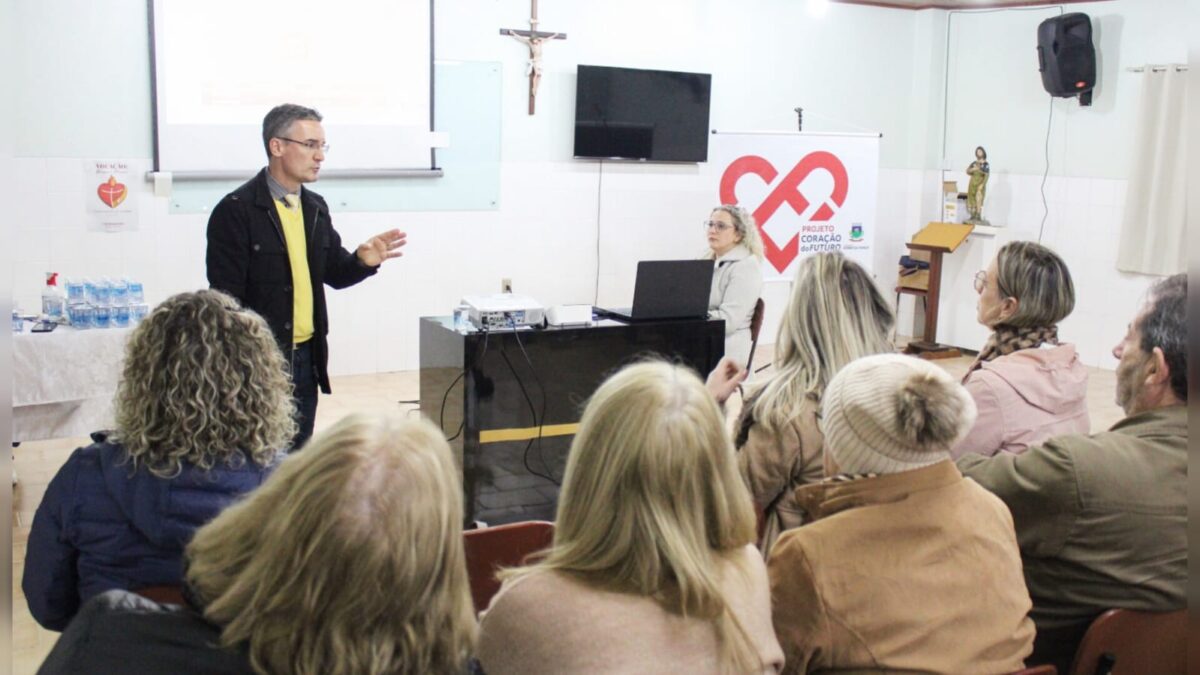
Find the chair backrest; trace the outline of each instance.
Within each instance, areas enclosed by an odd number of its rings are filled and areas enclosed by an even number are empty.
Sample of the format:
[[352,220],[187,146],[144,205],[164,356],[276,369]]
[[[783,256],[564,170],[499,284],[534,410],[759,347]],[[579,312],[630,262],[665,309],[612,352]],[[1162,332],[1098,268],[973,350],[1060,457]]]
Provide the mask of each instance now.
[[762,298],[758,298],[751,319],[751,323],[750,330],[752,343],[750,352],[747,363],[747,371],[752,367],[754,354],[763,322],[765,310],[765,304]]
[[473,601],[477,612],[486,609],[492,598],[499,589],[500,584],[495,575],[498,568],[518,566],[525,562],[528,556],[550,546],[553,541],[554,524],[546,521],[527,521],[464,532],[464,545],[467,568]]
[[1090,626],[1081,641],[1071,669],[1071,675],[1094,675],[1099,672],[1117,675],[1186,673],[1187,660],[1187,610],[1160,613],[1113,609],[1101,614]]

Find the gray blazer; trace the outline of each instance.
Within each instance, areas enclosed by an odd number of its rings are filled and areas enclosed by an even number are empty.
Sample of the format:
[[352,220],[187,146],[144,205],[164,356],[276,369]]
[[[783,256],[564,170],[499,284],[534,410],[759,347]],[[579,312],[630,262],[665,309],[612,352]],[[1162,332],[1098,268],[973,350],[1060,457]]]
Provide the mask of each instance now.
[[750,326],[755,305],[761,294],[763,282],[760,261],[743,245],[739,244],[726,254],[715,260],[715,267],[709,303],[709,317],[725,319],[725,354],[745,365],[749,357],[751,345]]

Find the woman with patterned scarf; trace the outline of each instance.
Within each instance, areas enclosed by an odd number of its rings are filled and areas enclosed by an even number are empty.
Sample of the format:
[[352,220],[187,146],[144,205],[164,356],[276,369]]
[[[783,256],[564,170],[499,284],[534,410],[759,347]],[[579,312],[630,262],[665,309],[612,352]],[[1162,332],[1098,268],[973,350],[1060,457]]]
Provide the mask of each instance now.
[[1089,433],[1090,427],[1086,403],[1087,373],[1072,344],[1058,341],[1057,325],[1074,308],[1074,289],[1069,271],[1061,258],[1051,250],[1035,242],[1015,241],[1004,245],[986,270],[976,274],[978,321],[993,331],[962,381],[978,407],[978,417],[972,430],[954,449],[955,458],[969,452],[992,456],[1000,451],[1018,453],[1051,437],[1071,433]]

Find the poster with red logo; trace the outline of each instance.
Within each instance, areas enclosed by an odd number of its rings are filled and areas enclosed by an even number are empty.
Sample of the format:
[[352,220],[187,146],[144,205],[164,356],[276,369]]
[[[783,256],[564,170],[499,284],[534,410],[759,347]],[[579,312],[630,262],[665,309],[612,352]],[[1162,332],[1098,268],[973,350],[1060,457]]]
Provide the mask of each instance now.
[[820,251],[840,251],[872,272],[871,244],[876,224],[876,200],[879,162],[879,135],[871,134],[779,133],[716,133],[712,138],[708,165],[716,170],[716,185],[720,203],[733,203],[748,209],[757,221],[764,245],[764,278],[793,278],[796,261]]
[[84,179],[84,193],[87,206],[89,229],[100,231],[113,232],[137,229],[136,200],[131,195],[135,173],[129,163],[122,161],[92,161],[85,164]]

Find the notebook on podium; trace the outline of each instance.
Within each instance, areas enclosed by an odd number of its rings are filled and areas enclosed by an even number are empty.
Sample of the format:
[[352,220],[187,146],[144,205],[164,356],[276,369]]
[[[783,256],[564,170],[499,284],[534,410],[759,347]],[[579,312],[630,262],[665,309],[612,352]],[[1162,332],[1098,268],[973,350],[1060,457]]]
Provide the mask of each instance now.
[[598,315],[628,322],[665,319],[706,318],[714,270],[714,262],[708,259],[692,260],[639,261],[632,308],[595,308]]

